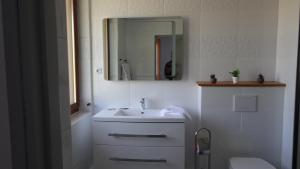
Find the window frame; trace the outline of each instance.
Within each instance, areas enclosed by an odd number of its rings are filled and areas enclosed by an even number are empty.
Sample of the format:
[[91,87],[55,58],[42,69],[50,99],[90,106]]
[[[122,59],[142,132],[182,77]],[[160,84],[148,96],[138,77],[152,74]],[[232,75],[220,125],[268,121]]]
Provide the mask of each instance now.
[[74,54],[75,72],[75,88],[76,94],[75,99],[76,97],[76,102],[70,105],[71,114],[73,114],[79,111],[80,105],[80,96],[79,91],[80,93],[79,86],[80,86],[79,79],[79,54],[78,35],[78,9],[77,0],[70,0],[73,2],[71,2],[73,6],[72,7],[73,21],[73,25],[72,25],[74,30],[72,36],[74,37],[72,38],[74,45],[74,51],[73,56]]

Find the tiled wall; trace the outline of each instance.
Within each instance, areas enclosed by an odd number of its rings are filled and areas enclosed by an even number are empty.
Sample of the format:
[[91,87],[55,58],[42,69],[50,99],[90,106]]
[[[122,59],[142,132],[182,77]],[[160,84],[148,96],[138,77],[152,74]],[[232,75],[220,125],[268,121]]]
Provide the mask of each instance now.
[[[284,87],[266,88],[226,88],[202,87],[200,92],[202,97],[201,104],[201,126],[208,128],[212,131],[212,169],[218,169],[225,168],[228,164],[228,159],[231,157],[257,157],[265,159],[277,168],[281,168],[281,153],[282,123],[283,115]],[[233,112],[233,95],[253,95],[257,96],[257,112]]]
[[[210,73],[216,73],[218,78],[222,80],[231,78],[228,73],[233,67],[240,67],[242,72],[241,79],[255,79],[257,73],[261,72],[264,73],[267,79],[274,79],[275,73],[276,50],[277,10],[277,1],[254,0],[220,0],[128,0],[91,0],[92,30],[92,39],[93,75],[94,95],[95,103],[98,109],[111,105],[134,106],[137,102],[137,96],[147,96],[160,104],[154,104],[155,107],[161,107],[167,103],[180,104],[193,112],[197,112],[195,81],[207,79]],[[96,73],[95,69],[103,67],[102,19],[106,17],[161,16],[183,16],[185,20],[185,59],[184,80],[177,82],[107,82],[103,80],[103,74]],[[179,87],[182,92],[181,98],[176,98]],[[181,102],[173,102],[168,95]],[[185,102],[187,98],[190,98],[187,105]],[[156,93],[151,92],[155,89]]]
[[[150,107],[162,107],[169,104],[178,104],[187,108],[192,114],[197,115],[197,88],[194,83],[198,80],[204,80],[208,79],[210,73],[215,73],[220,80],[229,80],[231,76],[227,73],[235,67],[241,68],[241,80],[254,80],[259,72],[263,73],[268,80],[274,80],[275,76],[276,56],[277,18],[278,2],[275,0],[169,0],[91,0],[92,34],[93,80],[94,100],[98,110],[104,107],[111,106],[136,106],[138,98],[144,96],[150,98]],[[102,19],[108,17],[137,17],[140,16],[184,16],[185,38],[184,80],[176,82],[112,82],[104,81],[103,74],[96,73],[96,69],[103,68],[103,60]]]
[[75,169],[88,169],[91,167],[92,163],[92,132],[91,127],[92,123],[91,118],[92,113],[83,113],[79,115],[81,117],[74,117],[72,121],[72,128],[71,132],[72,138],[72,168]]
[[277,80],[281,81],[287,84],[285,95],[284,115],[283,120],[283,125],[282,164],[282,169],[288,169],[292,168],[291,164],[292,164],[293,139],[294,106],[295,102],[296,76],[297,61],[298,43],[299,21],[299,8],[300,0],[280,0],[279,7],[279,15],[277,47],[277,61],[276,70]]
[[[187,109],[192,115],[194,120],[189,128],[189,139],[191,139],[200,114],[198,108],[200,100],[198,100],[198,88],[195,83],[197,80],[207,80],[210,73],[216,73],[218,80],[230,80],[229,71],[236,67],[241,68],[241,80],[255,80],[258,73],[263,73],[267,80],[275,80],[276,54],[277,20],[278,8],[278,0],[90,0],[90,7],[91,22],[81,25],[82,32],[84,32],[83,40],[87,40],[87,42],[82,44],[86,51],[85,56],[91,56],[92,72],[92,95],[95,105],[95,113],[103,108],[110,106],[121,106],[125,107],[132,106],[137,106],[140,97],[147,97],[150,108],[160,108],[170,105],[178,105]],[[96,72],[97,69],[103,69],[103,59],[102,22],[103,18],[112,17],[138,17],[141,16],[182,16],[184,19],[184,67],[183,80],[174,82],[135,81],[131,82],[117,82],[105,81],[102,73]],[[188,142],[188,159],[191,159],[192,143]],[[90,34],[91,39],[90,43],[85,36]],[[88,49],[89,43],[93,49]],[[87,24],[91,26],[89,30]]]

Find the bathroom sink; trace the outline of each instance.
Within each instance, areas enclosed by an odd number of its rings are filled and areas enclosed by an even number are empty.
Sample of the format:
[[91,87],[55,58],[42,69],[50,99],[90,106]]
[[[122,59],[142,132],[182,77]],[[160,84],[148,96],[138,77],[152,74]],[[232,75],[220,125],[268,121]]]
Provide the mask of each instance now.
[[142,111],[142,110],[134,108],[126,108],[120,109],[113,108],[109,109],[105,109],[94,115],[93,119],[96,121],[114,121],[123,122],[121,121],[128,122],[184,122],[185,118],[183,115],[177,114],[170,114],[162,113],[160,109],[147,109]]
[[121,109],[117,111],[114,115],[115,116],[128,116],[145,117],[157,117],[164,116],[161,112],[160,114],[160,110],[143,110],[143,111],[136,109]]

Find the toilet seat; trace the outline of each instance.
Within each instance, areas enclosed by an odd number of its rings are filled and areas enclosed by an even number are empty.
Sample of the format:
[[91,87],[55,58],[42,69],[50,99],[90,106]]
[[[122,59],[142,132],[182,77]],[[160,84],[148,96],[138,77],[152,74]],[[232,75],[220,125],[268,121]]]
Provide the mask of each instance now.
[[231,158],[229,162],[229,168],[232,169],[276,169],[276,168],[266,161],[262,159],[258,158],[250,158],[234,157],[235,158]]

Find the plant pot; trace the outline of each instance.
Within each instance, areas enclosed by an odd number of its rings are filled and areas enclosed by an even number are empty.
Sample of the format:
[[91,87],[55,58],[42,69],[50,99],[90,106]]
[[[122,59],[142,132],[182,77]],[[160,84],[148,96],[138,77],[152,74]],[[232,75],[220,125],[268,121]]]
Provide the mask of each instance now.
[[239,81],[239,77],[232,77],[233,84],[237,84]]

